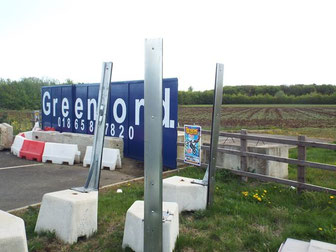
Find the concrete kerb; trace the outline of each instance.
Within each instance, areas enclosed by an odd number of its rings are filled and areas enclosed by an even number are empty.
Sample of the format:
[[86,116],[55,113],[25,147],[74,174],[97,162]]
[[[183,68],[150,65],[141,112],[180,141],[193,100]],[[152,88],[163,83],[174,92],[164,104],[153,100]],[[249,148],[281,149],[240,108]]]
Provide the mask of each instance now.
[[[140,177],[132,179],[119,182],[103,186],[100,187],[100,190],[107,189],[113,187],[115,187],[130,183],[134,182],[143,181],[144,179],[143,175],[142,177]],[[41,202],[37,202],[39,203],[36,203],[28,205],[18,208],[13,209],[6,211],[9,213],[13,213],[25,210],[29,208],[30,207],[39,207],[41,204]],[[163,175],[168,175],[172,173],[178,172],[178,170],[182,170],[188,167],[184,167],[177,169],[163,172]]]

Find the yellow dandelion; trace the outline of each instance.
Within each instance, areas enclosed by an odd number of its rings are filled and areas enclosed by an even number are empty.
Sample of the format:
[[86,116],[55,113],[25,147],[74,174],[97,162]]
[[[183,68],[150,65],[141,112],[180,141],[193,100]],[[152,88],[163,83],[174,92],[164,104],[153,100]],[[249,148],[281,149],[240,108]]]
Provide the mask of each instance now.
[[330,196],[330,199],[334,199],[334,196]]
[[132,184],[128,183],[128,187],[129,186]]
[[321,231],[324,229],[320,227],[319,226],[318,230]]
[[256,199],[260,202],[262,199],[259,197]]
[[267,193],[267,190],[264,190],[264,193]]

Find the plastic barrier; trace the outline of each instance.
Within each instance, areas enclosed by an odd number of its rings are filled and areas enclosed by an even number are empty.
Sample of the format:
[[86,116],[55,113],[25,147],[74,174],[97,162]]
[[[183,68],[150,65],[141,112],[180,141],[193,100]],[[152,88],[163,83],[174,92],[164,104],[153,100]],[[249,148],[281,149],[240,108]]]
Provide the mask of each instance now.
[[80,156],[80,151],[78,151],[78,145],[76,144],[66,144],[58,143],[46,142],[42,158],[42,162],[45,162],[50,161],[55,164],[62,164],[66,162],[70,165],[73,165],[76,159],[76,156]]
[[[115,170],[116,166],[118,168],[121,168],[121,163],[120,150],[118,149],[107,148],[103,148],[102,166],[101,168],[107,167],[111,170]],[[85,156],[83,162],[83,166],[86,167],[91,164],[92,146],[87,146]]]
[[26,139],[24,141],[20,152],[19,155],[20,158],[24,158],[28,160],[37,160],[35,161],[41,162],[43,153],[44,152],[45,142],[37,141]]
[[20,133],[20,135],[27,139],[32,140],[32,131],[28,131],[26,132]]
[[25,139],[21,134],[16,136],[15,137],[14,141],[11,147],[11,153],[19,157],[20,152],[24,141]]

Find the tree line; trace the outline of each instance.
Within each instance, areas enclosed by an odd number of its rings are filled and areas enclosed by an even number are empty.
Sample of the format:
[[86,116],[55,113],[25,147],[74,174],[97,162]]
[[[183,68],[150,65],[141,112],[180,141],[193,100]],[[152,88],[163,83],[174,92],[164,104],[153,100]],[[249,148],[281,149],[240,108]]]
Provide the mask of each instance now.
[[[263,86],[252,85],[238,86],[224,86],[223,91],[223,104],[336,104],[336,85],[326,84],[320,85],[312,84],[308,85],[298,84],[296,85]],[[193,91],[192,86],[186,91],[179,91],[178,96],[179,104],[183,105],[200,104],[213,104],[213,90],[199,91]]]
[[[276,86],[225,86],[223,89],[223,104],[336,104],[336,85],[315,85],[317,84],[305,85],[299,84],[287,86],[286,85]],[[33,78],[24,78],[18,81],[6,79],[0,79],[0,109],[8,109],[17,110],[28,109],[32,110],[41,108],[41,86],[57,85],[61,84],[58,80],[52,79],[42,79],[31,77]],[[187,91],[178,91],[178,102],[181,105],[196,104],[213,104],[213,90],[199,91],[195,91],[191,88]],[[67,80],[65,84],[72,84],[72,80]]]

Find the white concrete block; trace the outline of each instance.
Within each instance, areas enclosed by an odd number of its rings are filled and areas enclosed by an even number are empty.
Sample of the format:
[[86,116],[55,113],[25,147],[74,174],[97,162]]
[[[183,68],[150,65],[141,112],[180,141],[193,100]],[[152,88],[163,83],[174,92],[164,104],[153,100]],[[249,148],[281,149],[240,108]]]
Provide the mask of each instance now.
[[[121,164],[120,149],[104,148],[103,149],[102,165],[101,169],[105,168],[103,167],[107,167],[111,170],[115,170],[115,168],[121,168]],[[85,155],[83,161],[83,166],[86,167],[91,164],[92,146],[87,146]]]
[[97,229],[97,219],[98,197],[98,192],[96,191],[86,193],[82,193],[71,190],[65,190],[44,194],[36,225],[35,232],[49,231],[53,232],[54,231],[57,237],[66,243],[72,244],[77,242],[78,238],[83,236],[90,237]]
[[28,252],[28,249],[24,221],[20,218],[6,212],[0,210],[0,252]]
[[[129,247],[135,251],[140,252],[144,251],[144,201],[135,201],[131,207],[127,210],[124,232],[122,248]],[[179,234],[179,222],[178,205],[173,202],[163,202],[163,211],[169,212],[169,216],[163,223],[163,252],[169,252],[173,251],[175,246],[176,240]]]
[[309,242],[307,242],[290,238],[287,238],[286,242],[285,242],[279,250],[279,252],[307,252],[309,247]]
[[73,165],[77,156],[81,154],[78,150],[78,146],[75,144],[66,144],[56,143],[46,142],[42,158],[42,162],[45,162],[50,161],[55,164],[62,164],[66,162],[70,165]]
[[163,180],[163,201],[168,202],[177,202],[180,212],[185,211],[192,211],[206,209],[207,197],[207,186],[196,184],[191,183],[194,179],[183,177],[177,176],[173,176]]
[[7,149],[8,149],[11,147],[13,140],[13,127],[10,125],[6,123],[2,123],[1,125],[0,123],[0,150]]
[[336,245],[334,244],[323,242],[315,240],[311,240],[310,243],[308,252],[336,252]]
[[19,154],[23,144],[25,138],[19,135],[17,135],[17,137],[16,135],[13,143],[11,147],[11,153],[19,157]]

